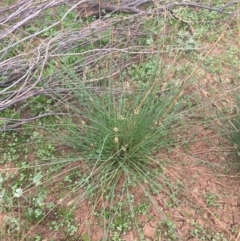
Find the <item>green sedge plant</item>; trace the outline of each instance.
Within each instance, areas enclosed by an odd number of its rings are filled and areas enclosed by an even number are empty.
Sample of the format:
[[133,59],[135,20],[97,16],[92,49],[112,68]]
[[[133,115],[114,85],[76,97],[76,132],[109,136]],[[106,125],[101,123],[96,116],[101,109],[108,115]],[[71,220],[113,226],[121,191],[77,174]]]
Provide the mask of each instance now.
[[[80,203],[84,198],[90,198],[95,214],[100,206],[103,212],[110,213],[104,221],[104,235],[103,240],[109,240],[116,215],[113,211],[116,204],[125,201],[124,209],[131,213],[133,227],[140,232],[140,226],[137,220],[137,213],[132,200],[133,190],[137,186],[141,191],[143,195],[147,196],[152,203],[161,212],[152,195],[151,189],[158,189],[158,193],[162,188],[163,177],[162,170],[163,161],[154,157],[156,153],[170,149],[174,144],[174,133],[177,129],[181,121],[179,121],[184,111],[182,97],[183,85],[173,86],[166,89],[162,89],[167,78],[164,74],[164,64],[158,59],[152,74],[148,80],[148,86],[143,89],[135,89],[131,91],[124,91],[124,82],[121,89],[116,88],[113,79],[109,80],[102,84],[100,93],[89,89],[86,85],[82,84],[77,77],[72,74],[72,79],[65,80],[64,84],[68,87],[71,101],[60,98],[58,103],[62,103],[62,108],[64,115],[59,116],[60,130],[55,135],[63,144],[73,149],[77,159],[82,160],[79,169],[81,176],[87,177],[81,183],[76,184],[75,190],[84,190],[84,194],[80,195],[75,204]],[[161,175],[155,174],[158,169]]]
[[227,137],[231,143],[238,157],[240,156],[240,97],[236,94],[238,93],[234,93],[235,106],[232,109],[230,116],[227,116],[227,118],[223,118],[222,124],[224,125],[224,133]]

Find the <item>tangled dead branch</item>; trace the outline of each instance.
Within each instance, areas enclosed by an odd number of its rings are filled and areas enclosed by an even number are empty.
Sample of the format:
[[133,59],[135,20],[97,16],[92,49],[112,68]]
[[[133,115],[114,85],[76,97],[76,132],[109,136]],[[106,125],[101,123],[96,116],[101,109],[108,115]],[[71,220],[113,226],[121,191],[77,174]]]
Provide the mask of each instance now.
[[[69,68],[73,70],[81,82],[93,83],[104,78],[115,77],[127,67],[152,53],[159,51],[149,46],[143,47],[138,41],[146,35],[141,27],[147,17],[157,15],[165,18],[172,17],[185,21],[175,15],[174,10],[179,7],[201,8],[226,14],[234,14],[234,11],[230,12],[225,10],[240,1],[231,1],[220,7],[216,7],[193,2],[175,2],[143,0],[127,0],[110,4],[106,1],[100,1],[58,0],[43,1],[31,0],[20,0],[9,6],[0,8],[0,112],[33,96],[53,94],[60,91],[65,92],[63,81],[63,76],[68,76]],[[80,28],[61,29],[62,24],[72,12],[74,13],[73,26],[76,22]],[[73,56],[79,56],[78,60],[63,69],[66,60]],[[96,19],[89,24],[88,20],[84,22],[83,18],[88,18],[95,15]],[[124,16],[112,17],[114,13],[128,13]],[[64,7],[64,14],[58,15],[59,7]],[[50,14],[55,21],[44,22]],[[112,39],[112,41],[104,44],[105,39]],[[111,67],[108,66],[108,59],[111,59]],[[33,31],[27,30],[36,25]],[[45,70],[52,67],[50,73]],[[90,70],[96,74],[89,75]],[[156,37],[160,36],[164,33],[158,33]],[[126,61],[125,55],[130,56]]]

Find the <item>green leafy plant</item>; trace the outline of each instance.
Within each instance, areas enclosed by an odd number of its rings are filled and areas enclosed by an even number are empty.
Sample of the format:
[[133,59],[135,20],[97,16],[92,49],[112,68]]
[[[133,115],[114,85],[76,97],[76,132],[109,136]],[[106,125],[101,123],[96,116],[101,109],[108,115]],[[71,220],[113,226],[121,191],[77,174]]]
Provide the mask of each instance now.
[[55,220],[50,223],[50,225],[49,229],[55,231],[59,230],[64,231],[67,235],[68,236],[73,236],[77,231],[78,227],[75,223],[73,214],[68,209],[64,209],[60,208],[55,214],[56,217]]
[[174,241],[179,240],[179,238],[175,231],[176,227],[176,226],[172,221],[168,219],[169,220],[164,221],[161,225],[162,231],[162,236],[164,237],[164,241],[165,239],[171,241],[169,240]]
[[222,233],[216,232],[199,224],[195,222],[191,225],[193,225],[193,229],[190,232],[191,239],[192,238],[197,238],[199,240],[203,240],[210,241],[214,240],[215,241],[225,241],[227,240],[224,234]]
[[211,193],[206,193],[204,196],[207,204],[208,206],[217,207],[219,206],[217,202],[216,203],[217,196]]

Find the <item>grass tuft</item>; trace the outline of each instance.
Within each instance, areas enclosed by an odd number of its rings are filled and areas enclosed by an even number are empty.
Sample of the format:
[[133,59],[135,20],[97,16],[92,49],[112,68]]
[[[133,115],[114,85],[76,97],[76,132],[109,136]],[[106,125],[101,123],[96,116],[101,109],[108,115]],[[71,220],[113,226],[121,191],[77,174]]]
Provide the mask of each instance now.
[[[148,82],[148,87],[144,89],[140,89],[129,91],[124,91],[124,83],[119,84],[122,88],[116,92],[116,88],[111,80],[104,84],[103,91],[99,94],[88,90],[84,85],[76,86],[76,80],[69,85],[69,90],[73,93],[71,97],[72,101],[64,101],[63,97],[59,102],[63,104],[63,108],[67,106],[67,111],[64,118],[61,117],[61,133],[56,134],[64,144],[74,149],[82,160],[84,160],[84,168],[80,168],[87,177],[79,188],[85,188],[84,197],[94,197],[94,207],[101,199],[103,209],[110,206],[114,210],[115,203],[124,199],[130,207],[128,210],[132,210],[132,217],[136,216],[132,202],[130,185],[135,185],[139,186],[143,193],[153,201],[151,190],[154,186],[155,191],[161,189],[160,178],[155,181],[154,168],[162,166],[161,160],[155,160],[154,154],[159,151],[169,149],[174,142],[173,138],[173,134],[179,124],[178,120],[182,115],[183,105],[181,98],[182,86],[173,86],[163,91],[164,75],[156,69],[164,67],[157,62],[153,73]],[[114,213],[111,217],[112,221],[108,220],[106,226],[111,227],[110,223],[114,223]],[[117,195],[120,189],[121,196]],[[146,187],[146,183],[151,184]]]
[[239,157],[240,155],[240,114],[240,99],[238,95],[236,93],[235,95],[235,107],[233,108],[232,109],[231,117],[227,117],[227,125],[225,122],[225,132],[232,145],[236,151],[237,156]]

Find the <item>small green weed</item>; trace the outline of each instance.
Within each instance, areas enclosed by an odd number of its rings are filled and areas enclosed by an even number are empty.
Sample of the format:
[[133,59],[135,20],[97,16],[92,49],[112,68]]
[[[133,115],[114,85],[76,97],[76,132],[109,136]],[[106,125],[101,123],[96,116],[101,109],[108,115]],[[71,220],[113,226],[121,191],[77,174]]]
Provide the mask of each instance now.
[[60,230],[65,232],[67,236],[71,237],[72,236],[77,232],[78,228],[79,227],[75,224],[73,215],[69,213],[69,210],[65,210],[64,212],[60,212],[60,210],[56,216],[57,217],[54,219],[58,221],[51,221],[49,229],[52,231],[60,231]]
[[18,235],[21,231],[22,227],[22,225],[20,221],[20,220],[15,217],[8,215],[7,215],[4,220],[4,225],[3,229],[5,230],[0,230],[0,236],[1,238],[1,233],[5,233],[5,235],[8,235],[4,237],[18,237]]
[[191,225],[193,225],[193,229],[190,232],[191,239],[192,238],[197,238],[198,240],[211,241],[227,241],[224,234],[222,233],[216,232],[209,229],[195,222]]
[[207,193],[204,195],[205,199],[205,200],[208,206],[217,207],[219,206],[218,203],[216,203],[217,196],[211,193]]
[[161,232],[160,230],[161,236],[165,239],[163,240],[170,241],[175,241],[179,240],[179,236],[177,235],[175,229],[176,231],[176,226],[172,221],[168,219],[169,220],[164,221],[160,226],[160,228]]

